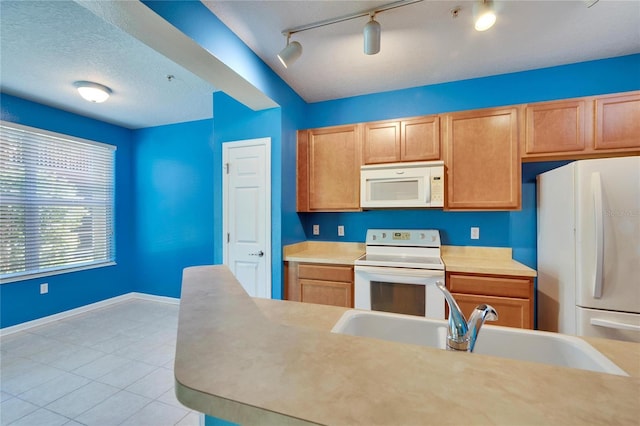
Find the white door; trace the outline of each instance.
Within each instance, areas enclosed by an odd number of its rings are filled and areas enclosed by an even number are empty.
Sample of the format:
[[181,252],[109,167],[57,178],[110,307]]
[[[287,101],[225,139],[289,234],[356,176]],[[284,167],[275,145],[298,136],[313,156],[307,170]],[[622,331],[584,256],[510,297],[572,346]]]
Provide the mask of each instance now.
[[638,215],[640,211],[640,156],[579,161],[576,164],[576,220],[577,306],[599,309],[633,313],[640,313],[640,261],[640,221]]
[[224,263],[228,266],[250,296],[255,297],[271,298],[271,215],[270,138],[223,143],[223,192],[224,208],[223,229]]

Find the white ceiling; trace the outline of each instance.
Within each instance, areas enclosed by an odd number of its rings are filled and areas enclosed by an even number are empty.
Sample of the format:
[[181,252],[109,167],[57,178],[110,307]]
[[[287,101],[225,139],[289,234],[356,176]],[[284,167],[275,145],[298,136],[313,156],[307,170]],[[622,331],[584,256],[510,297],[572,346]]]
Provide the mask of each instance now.
[[[72,1],[13,1],[1,0],[0,5],[0,89],[6,93],[129,128],[141,128],[208,118],[212,118],[214,86],[195,75],[182,66],[168,59],[119,28],[105,21],[84,7]],[[105,85],[114,90],[111,98],[104,103],[92,104],[80,98],[72,83],[79,80],[87,80]],[[166,75],[174,75],[170,82]]]
[[[640,52],[640,1],[601,1],[588,9],[584,0],[562,1],[495,1],[498,17],[495,26],[486,32],[478,32],[473,29],[472,0],[424,1],[380,13],[375,18],[382,26],[381,53],[370,56],[364,55],[362,30],[369,18],[364,17],[294,34],[291,39],[299,41],[303,47],[303,55],[286,70],[275,57],[285,44],[284,30],[373,8],[394,1],[318,1],[308,0],[286,1],[222,1],[202,0],[206,5],[301,96],[308,102],[313,102],[545,67],[624,55]],[[457,6],[462,9],[455,20],[450,11]]]
[[[378,55],[368,56],[362,53],[362,29],[367,17],[296,34],[291,38],[303,43],[303,56],[292,66],[285,70],[275,58],[286,42],[281,30],[372,8],[392,1],[323,1],[311,0],[279,1],[210,1],[205,4],[301,96],[311,102],[610,57],[640,52],[640,1],[600,1],[588,10],[583,0],[565,1],[496,1],[499,11],[497,24],[484,34],[473,31],[470,1],[426,1],[378,14],[377,19],[382,26],[382,49]],[[140,128],[212,117],[212,92],[217,89],[226,91],[254,109],[268,108],[275,105],[206,51],[137,1],[28,1],[0,0],[0,89],[4,92],[129,128]],[[80,99],[71,83],[78,80],[89,80],[110,86],[113,96],[104,104],[92,104]],[[453,19],[449,11],[456,6],[463,8],[458,18]],[[170,83],[167,75],[176,76]]]

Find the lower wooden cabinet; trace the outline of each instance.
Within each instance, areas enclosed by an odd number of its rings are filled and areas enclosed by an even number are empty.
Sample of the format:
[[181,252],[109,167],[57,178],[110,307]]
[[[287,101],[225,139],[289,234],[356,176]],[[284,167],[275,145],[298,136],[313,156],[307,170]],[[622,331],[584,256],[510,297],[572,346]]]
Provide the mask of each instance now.
[[288,300],[353,308],[354,275],[353,266],[349,265],[333,265],[309,263],[285,262],[285,299]]
[[499,320],[490,324],[529,329],[533,329],[534,323],[534,297],[533,278],[496,275],[485,275],[450,272],[446,273],[446,283],[447,287],[457,302],[467,319],[475,307],[480,304],[487,304],[493,306],[498,313]]

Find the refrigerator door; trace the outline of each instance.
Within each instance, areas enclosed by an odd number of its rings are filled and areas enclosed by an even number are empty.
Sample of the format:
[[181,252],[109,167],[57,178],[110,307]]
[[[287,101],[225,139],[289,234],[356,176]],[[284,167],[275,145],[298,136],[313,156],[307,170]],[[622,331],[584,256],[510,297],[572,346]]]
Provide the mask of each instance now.
[[623,312],[640,313],[640,156],[578,161],[576,165],[576,306]]
[[620,312],[591,309],[576,307],[577,325],[576,335],[605,338],[640,343],[640,314],[636,314]]
[[574,179],[575,162],[539,175],[537,179],[537,227],[538,231],[537,240],[537,329],[548,331],[557,331],[575,335],[576,323],[575,259],[574,227],[575,212]]

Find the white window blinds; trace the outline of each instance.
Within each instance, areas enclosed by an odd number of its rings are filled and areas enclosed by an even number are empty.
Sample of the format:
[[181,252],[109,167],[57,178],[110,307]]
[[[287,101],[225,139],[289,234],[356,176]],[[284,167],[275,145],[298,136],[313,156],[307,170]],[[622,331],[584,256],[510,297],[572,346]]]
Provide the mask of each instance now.
[[43,275],[111,264],[115,261],[114,218],[114,189],[115,147],[6,122],[0,122],[0,277],[3,282]]

